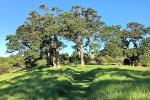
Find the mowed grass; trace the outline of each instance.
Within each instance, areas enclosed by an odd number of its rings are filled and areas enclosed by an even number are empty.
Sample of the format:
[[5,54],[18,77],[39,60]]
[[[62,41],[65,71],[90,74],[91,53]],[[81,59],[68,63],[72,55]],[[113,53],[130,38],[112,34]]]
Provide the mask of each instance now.
[[84,67],[76,66],[61,66],[63,67],[59,69],[49,68],[36,68],[28,69],[20,71],[13,72],[0,76],[0,100],[98,100],[109,99],[128,100],[132,99],[134,100],[141,99],[145,100],[145,99],[149,100],[150,98],[150,68],[148,67],[139,67],[119,66],[115,66],[109,65],[105,66],[93,65],[89,65]]

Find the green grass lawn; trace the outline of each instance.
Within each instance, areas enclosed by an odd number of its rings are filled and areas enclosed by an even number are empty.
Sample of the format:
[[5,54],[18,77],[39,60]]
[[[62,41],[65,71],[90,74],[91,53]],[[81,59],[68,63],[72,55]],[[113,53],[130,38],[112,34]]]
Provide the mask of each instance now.
[[13,72],[3,75],[0,76],[0,100],[96,100],[111,99],[115,99],[122,100],[127,99],[127,100],[131,99],[135,100],[140,99],[150,99],[150,67],[140,67],[118,66],[110,66],[112,65],[104,66],[93,65],[89,65],[84,67],[76,66],[71,66],[73,67],[68,66],[64,66],[60,69],[48,68],[36,68],[19,71]]

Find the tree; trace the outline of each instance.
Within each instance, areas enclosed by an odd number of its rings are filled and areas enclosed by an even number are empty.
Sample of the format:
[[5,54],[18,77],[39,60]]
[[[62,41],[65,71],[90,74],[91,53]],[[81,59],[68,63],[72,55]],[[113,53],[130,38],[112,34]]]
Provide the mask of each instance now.
[[101,46],[99,42],[100,42],[99,40],[99,36],[101,29],[105,27],[105,23],[100,20],[101,18],[102,17],[97,15],[97,11],[93,10],[95,9],[89,8],[84,8],[83,11],[83,16],[86,22],[86,30],[88,31],[89,35],[87,38],[87,41],[84,47],[85,47],[87,46],[89,50],[88,53],[88,55],[92,60],[93,56],[92,58],[92,53],[99,51],[99,50]]
[[138,65],[139,59],[140,61],[140,56],[144,54],[143,53],[142,51],[145,49],[140,50],[140,42],[141,44],[143,40],[145,35],[148,34],[149,30],[148,32],[148,28],[141,24],[134,22],[129,23],[127,25],[127,29],[122,32],[123,33],[121,37],[122,39],[122,44],[123,44],[122,46],[124,49],[123,53],[125,53],[123,54],[127,57],[126,61],[127,59],[130,61],[128,61],[130,65],[134,65],[134,66]]
[[30,65],[34,65],[35,61],[39,58],[40,53],[37,51],[39,51],[38,47],[40,46],[39,44],[41,40],[40,35],[41,34],[38,29],[38,26],[36,26],[35,21],[36,20],[41,16],[35,11],[31,11],[33,12],[30,12],[28,18],[27,17],[27,22],[17,28],[16,33],[12,38],[12,35],[7,36],[6,40],[8,41],[7,44],[8,53],[9,52],[15,52],[19,53],[24,56],[25,56],[25,61],[26,65],[30,66],[29,62],[30,63],[32,64]]
[[150,64],[150,37],[147,37],[143,39],[139,47],[139,51],[143,54],[140,56],[140,64],[141,62],[143,66],[149,66]]
[[104,44],[104,49],[101,51],[103,56],[106,55],[110,56],[114,58],[117,57],[121,57],[122,55],[121,40],[120,36],[121,32],[121,28],[118,24],[118,26],[109,26],[105,27],[100,35],[100,37],[102,41]]
[[95,46],[94,41],[95,38],[98,33],[100,28],[103,26],[103,22],[101,22],[99,21],[100,17],[98,16],[96,11],[94,9],[90,8],[85,8],[78,6],[73,6],[71,11],[66,13],[66,12],[62,14],[62,16],[64,20],[65,25],[65,29],[64,32],[66,32],[66,37],[69,41],[73,41],[76,45],[75,46],[76,50],[78,50],[80,55],[81,65],[84,66],[84,48],[88,46],[89,46],[90,49],[89,50],[91,54],[91,48]]
[[[57,12],[57,14],[51,14],[47,13],[42,16],[39,20],[40,20],[38,24],[37,24],[39,27],[42,34],[41,36],[40,51],[41,55],[46,55],[47,65],[48,66],[50,66],[59,67],[60,63],[59,65],[59,50],[64,47],[63,42],[60,41],[60,39],[62,36],[61,32],[62,28],[62,26],[59,21],[60,19],[59,20],[59,16],[58,12],[61,10],[57,7],[53,7],[51,10],[54,12]],[[45,9],[49,10],[48,9],[47,7],[42,5],[42,6],[45,11]],[[40,7],[41,9],[41,6]]]
[[[76,44],[77,48],[79,48],[80,53],[81,65],[84,66],[84,53],[83,55],[84,50],[83,47],[84,49],[83,44],[84,46],[83,42],[85,38],[88,34],[86,30],[86,24],[85,20],[84,20],[76,13],[79,13],[79,9],[82,10],[79,8],[73,8],[74,9],[70,12],[66,12],[61,15],[61,16],[63,20],[63,22],[65,26],[64,31],[66,39],[69,39],[67,40],[72,41]],[[75,9],[78,11],[76,12],[75,13]]]
[[[57,38],[61,37],[61,34],[59,34],[61,31],[61,24],[59,24],[59,20],[58,15],[55,15],[47,13],[43,15],[38,14],[36,11],[31,11],[33,12],[30,12],[26,22],[22,25],[18,27],[15,35],[11,35],[7,37],[8,42],[7,45],[8,51],[13,52],[19,51],[19,52],[23,51],[23,55],[26,56],[25,59],[25,63],[27,63],[26,65],[30,66],[29,65],[33,66],[36,61],[40,59],[42,59],[43,56],[46,55],[47,63],[47,65],[59,66],[59,49],[63,46],[62,42]],[[47,7],[43,5],[39,7],[45,10],[46,8]],[[51,56],[51,60],[50,58]],[[51,62],[53,63],[50,63]]]

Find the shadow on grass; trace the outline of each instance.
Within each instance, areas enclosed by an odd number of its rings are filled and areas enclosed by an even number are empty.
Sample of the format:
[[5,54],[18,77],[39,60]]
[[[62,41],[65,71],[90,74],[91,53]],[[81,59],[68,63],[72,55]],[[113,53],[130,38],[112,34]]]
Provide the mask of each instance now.
[[[114,68],[110,68],[106,69],[100,68],[93,69],[89,71],[83,71],[85,70],[80,71],[76,71],[72,68],[68,68],[64,70],[61,69],[57,70],[44,70],[41,68],[35,69],[37,68],[32,68],[34,69],[27,69],[25,74],[16,77],[8,81],[2,81],[0,82],[1,86],[6,84],[9,86],[5,88],[0,88],[0,99],[5,100],[6,100],[13,97],[15,99],[35,100],[42,99],[46,100],[48,99],[52,100],[56,100],[60,98],[62,99],[73,100],[82,100],[90,98],[90,100],[94,100],[102,98],[111,98],[108,96],[116,96],[114,95],[110,95],[106,93],[114,93],[112,92],[118,89],[120,89],[117,91],[126,91],[119,95],[118,93],[118,98],[124,97],[128,96],[125,94],[132,92],[132,89],[136,89],[137,87],[141,87],[145,89],[146,89],[150,88],[149,82],[150,84],[150,78],[142,79],[144,77],[150,77],[150,72],[148,71],[139,71],[124,69]],[[131,79],[133,80],[106,80],[94,81],[97,77],[101,77],[106,74],[110,73],[111,77],[116,76],[124,76]],[[109,86],[115,86],[111,89],[113,90],[107,91],[109,90]],[[121,86],[124,84],[125,82],[125,86]],[[119,87],[120,85],[120,88],[116,88]],[[149,92],[150,94],[150,91],[146,91]]]
[[119,100],[149,100],[150,98],[150,79],[143,79],[139,80],[135,79],[137,80],[104,80],[96,82],[90,85],[90,86],[87,91],[88,91],[89,95],[87,98],[89,100],[105,100],[103,99]]

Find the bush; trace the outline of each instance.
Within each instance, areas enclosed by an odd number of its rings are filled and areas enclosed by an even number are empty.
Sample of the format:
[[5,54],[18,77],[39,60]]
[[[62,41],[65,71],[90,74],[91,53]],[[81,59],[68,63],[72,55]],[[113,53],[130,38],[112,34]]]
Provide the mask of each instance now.
[[140,65],[144,66],[144,67],[148,66],[147,67],[149,66],[150,68],[150,56],[145,54],[146,55],[142,55],[140,58]]
[[116,58],[118,57],[114,58],[110,56],[106,55],[107,56],[101,56],[103,57],[98,56],[100,57],[95,57],[95,60],[97,64],[122,64],[123,62],[123,58]]
[[38,60],[36,63],[36,65],[40,67],[41,66],[46,66],[47,62],[44,58],[43,60]]
[[94,60],[90,61],[86,64],[91,65],[97,65],[97,62]]
[[73,53],[69,59],[70,64],[71,63],[78,64],[80,63],[80,58],[78,52],[73,52]]
[[97,65],[98,64],[104,64],[103,59],[102,57],[95,57],[94,59]]
[[0,73],[6,73],[12,70],[13,70],[24,67],[24,60],[22,56],[11,56],[9,57],[0,57]]
[[5,74],[9,72],[9,68],[1,67],[0,68],[0,75]]
[[7,62],[8,63],[10,67],[23,67],[24,65],[24,58],[21,56],[9,56],[11,57],[7,57],[5,62]]
[[70,59],[69,54],[65,53],[66,54],[61,54],[60,57],[60,63],[64,65],[70,64],[69,63],[69,57]]
[[85,64],[92,64],[93,61],[92,60],[88,54],[84,54],[84,58]]

